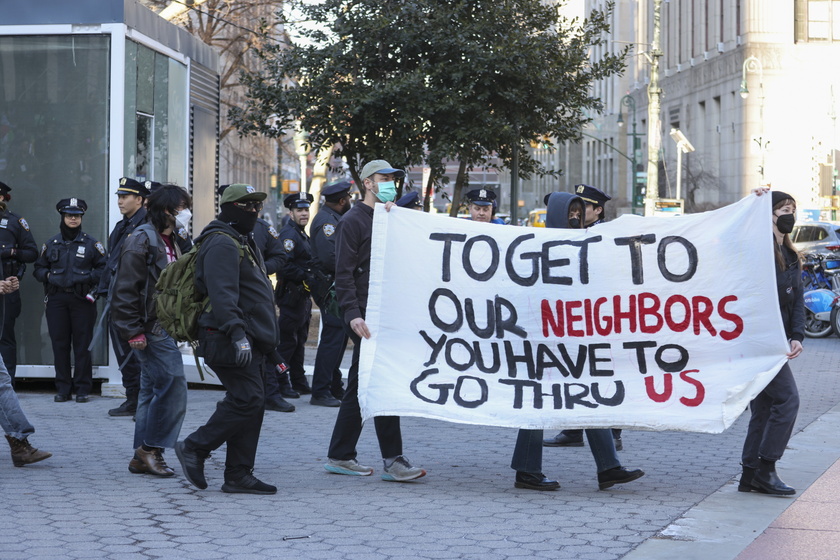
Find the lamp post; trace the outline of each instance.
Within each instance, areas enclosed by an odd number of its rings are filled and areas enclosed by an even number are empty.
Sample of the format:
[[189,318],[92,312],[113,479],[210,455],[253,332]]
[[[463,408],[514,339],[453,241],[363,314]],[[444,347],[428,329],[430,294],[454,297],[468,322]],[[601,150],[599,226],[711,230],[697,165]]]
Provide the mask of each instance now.
[[759,168],[760,182],[759,186],[765,185],[765,152],[769,142],[764,139],[764,122],[763,111],[764,103],[763,74],[763,67],[759,59],[751,54],[744,62],[742,68],[742,79],[740,89],[740,94],[741,98],[746,100],[750,93],[748,88],[747,77],[747,73],[757,73],[759,76],[759,112],[760,134],[758,138],[754,139],[759,146],[761,161]]
[[628,108],[628,117],[632,120],[631,131],[626,134],[632,138],[632,156],[631,160],[632,166],[632,203],[633,213],[639,213],[643,212],[645,192],[644,191],[644,176],[638,169],[638,159],[637,152],[640,148],[641,144],[637,138],[641,136],[645,136],[645,133],[637,133],[636,128],[637,121],[636,116],[636,101],[630,94],[626,94],[621,99],[617,123],[619,127],[623,127],[624,121],[621,105]]

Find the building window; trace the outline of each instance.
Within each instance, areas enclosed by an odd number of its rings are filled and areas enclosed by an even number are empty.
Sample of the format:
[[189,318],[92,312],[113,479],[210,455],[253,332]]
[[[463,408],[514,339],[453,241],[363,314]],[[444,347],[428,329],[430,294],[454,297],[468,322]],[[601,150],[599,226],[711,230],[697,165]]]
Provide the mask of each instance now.
[[829,42],[840,41],[840,0],[795,0],[795,41],[800,42]]

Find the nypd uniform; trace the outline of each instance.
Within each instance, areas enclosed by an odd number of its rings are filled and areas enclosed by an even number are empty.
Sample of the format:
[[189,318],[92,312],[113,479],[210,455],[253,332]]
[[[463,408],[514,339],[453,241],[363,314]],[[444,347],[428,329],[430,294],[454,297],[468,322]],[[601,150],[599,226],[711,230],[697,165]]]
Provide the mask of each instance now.
[[284,255],[284,250],[280,238],[279,233],[270,223],[260,217],[256,223],[253,232],[254,241],[256,246],[260,251],[264,259],[266,271],[268,275],[279,273]]
[[611,200],[612,198],[599,189],[585,184],[579,184],[575,186],[575,194],[585,201],[585,203],[602,207],[602,211],[598,220],[591,223],[585,224],[585,227],[590,227],[605,222],[604,207],[607,201]]
[[[71,240],[63,232],[51,238],[42,246],[40,255],[34,264],[34,275],[45,287],[46,318],[53,349],[57,390],[56,401],[60,402],[68,400],[72,391],[77,394],[77,401],[84,402],[91,390],[92,380],[91,354],[89,350],[96,315],[95,294],[100,278],[106,264],[106,253],[102,244],[87,234],[79,227]],[[88,207],[84,200],[75,198],[62,199],[56,206],[60,215],[69,214],[83,215]],[[75,361],[75,371],[71,376],[71,344]]]
[[[25,263],[33,263],[38,256],[38,249],[26,219],[7,209],[6,203],[10,198],[9,192],[13,189],[0,181],[0,194],[4,198],[0,208],[0,261],[2,261],[3,279],[15,276],[22,278],[25,271]],[[21,312],[21,299],[19,289],[11,293],[2,295],[3,313],[2,335],[0,335],[0,352],[14,386],[17,359],[15,330],[15,321]]]
[[417,191],[413,191],[404,195],[396,201],[396,206],[412,209],[423,209],[423,203],[420,197],[420,193]]
[[[287,360],[293,389],[302,394],[309,394],[311,390],[304,374],[304,361],[305,345],[308,335],[311,312],[311,298],[308,286],[312,276],[312,253],[309,238],[304,230],[290,219],[280,231],[279,236],[284,252],[281,270],[283,281],[276,294],[280,313],[279,321],[280,341],[277,351]],[[293,193],[284,199],[284,205],[288,208],[308,208],[313,200],[312,194]]]
[[[341,319],[323,309],[320,316],[322,327],[313,371],[312,398],[322,404],[331,403],[327,406],[339,406],[335,399],[340,399],[343,395],[342,376],[340,367],[349,337],[345,331]],[[327,278],[329,283],[333,283],[335,276],[335,250],[336,230],[342,214],[324,204],[319,210],[310,226],[313,254],[316,260],[316,265]],[[322,192],[327,200],[339,200],[348,195],[352,184],[344,181],[325,187]]]

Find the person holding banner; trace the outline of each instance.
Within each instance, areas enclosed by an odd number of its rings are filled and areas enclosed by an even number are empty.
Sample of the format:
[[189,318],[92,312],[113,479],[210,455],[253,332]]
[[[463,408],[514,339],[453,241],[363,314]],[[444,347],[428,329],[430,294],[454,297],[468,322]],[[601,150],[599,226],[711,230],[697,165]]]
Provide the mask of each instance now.
[[[510,467],[516,471],[515,488],[538,490],[554,490],[560,487],[557,481],[549,480],[542,472],[543,430],[520,429],[518,435]],[[585,431],[596,466],[599,489],[603,490],[618,484],[630,482],[643,476],[644,472],[639,469],[631,470],[621,466],[610,429],[586,429]],[[551,193],[547,199],[546,227],[579,229],[584,227],[585,206],[581,198],[570,193]]]
[[[799,396],[797,387],[790,367],[786,362],[774,378],[750,404],[751,415],[742,455],[742,475],[737,489],[741,492],[755,492],[774,495],[793,495],[797,491],[780,480],[774,466],[782,456],[792,433],[799,407]],[[780,191],[772,191],[772,214],[776,267],[776,282],[781,314],[786,335],[791,346],[787,359],[793,359],[800,355],[803,349],[804,331],[804,306],[799,257],[789,237],[795,223],[796,201],[789,195]],[[755,191],[760,196],[764,191]]]
[[[328,452],[328,461],[323,467],[330,473],[369,477],[373,472],[374,468],[358,464],[356,446],[362,430],[362,421],[358,395],[358,380],[361,338],[370,338],[371,334],[365,321],[370,276],[371,248],[374,209],[377,203],[385,203],[388,210],[396,197],[395,180],[405,177],[405,171],[393,168],[385,160],[374,160],[364,166],[361,173],[363,200],[344,214],[337,227],[335,281],[337,298],[343,314],[343,321],[354,344],[354,348],[347,386],[336,420]],[[407,482],[425,476],[426,470],[412,466],[403,454],[400,421],[398,416],[376,416],[373,421],[384,463],[383,481]]]

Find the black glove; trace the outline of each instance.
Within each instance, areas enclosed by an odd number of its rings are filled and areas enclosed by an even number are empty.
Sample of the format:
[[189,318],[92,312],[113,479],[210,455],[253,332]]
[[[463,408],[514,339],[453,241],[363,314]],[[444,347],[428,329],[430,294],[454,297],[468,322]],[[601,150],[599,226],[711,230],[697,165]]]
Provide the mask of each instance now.
[[236,355],[235,358],[235,362],[238,367],[245,367],[250,363],[252,355],[251,347],[250,343],[245,336],[234,343]]

